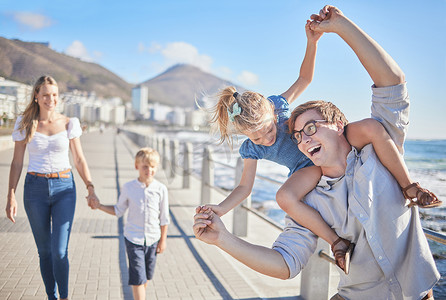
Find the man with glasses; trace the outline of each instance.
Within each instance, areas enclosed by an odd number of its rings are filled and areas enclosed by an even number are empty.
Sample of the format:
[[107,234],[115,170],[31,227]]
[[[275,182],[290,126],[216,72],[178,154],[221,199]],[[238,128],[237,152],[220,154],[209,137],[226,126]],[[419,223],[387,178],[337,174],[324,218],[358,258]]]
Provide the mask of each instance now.
[[[289,121],[300,150],[312,160],[314,164],[321,167],[323,175],[317,187],[305,197],[305,202],[317,210],[328,224],[341,236],[357,244],[352,258],[348,275],[341,272],[338,293],[331,299],[433,299],[432,288],[440,277],[422,229],[417,208],[403,207],[404,200],[398,183],[381,163],[370,144],[359,150],[352,147],[344,135],[346,120],[337,107],[326,101],[311,101],[298,106],[293,112]],[[332,6],[325,6],[318,15],[312,15],[312,30],[337,33],[354,51],[374,82],[372,100],[372,117],[381,122],[399,149],[401,150],[407,128],[409,103],[404,74],[394,60],[372,39],[338,9]],[[286,228],[275,241],[272,249],[251,244],[234,236],[227,231],[218,216],[209,211],[202,211],[198,207],[193,230],[197,238],[207,243],[216,245],[249,267],[264,274],[282,279],[293,278],[301,271],[316,248],[317,238],[312,232],[287,217]]]

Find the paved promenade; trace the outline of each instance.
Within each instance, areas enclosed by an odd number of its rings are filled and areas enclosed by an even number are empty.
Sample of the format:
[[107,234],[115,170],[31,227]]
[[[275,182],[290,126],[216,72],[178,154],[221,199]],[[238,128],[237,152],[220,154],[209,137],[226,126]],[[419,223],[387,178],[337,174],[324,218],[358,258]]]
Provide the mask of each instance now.
[[[172,178],[166,176],[162,169],[157,173],[157,179],[166,184],[169,189],[171,220],[168,231],[167,249],[164,254],[159,255],[154,279],[148,284],[147,299],[299,299],[300,277],[285,281],[271,278],[254,272],[217,248],[203,243],[195,239],[192,230],[194,208],[199,205],[200,189],[198,180],[193,179],[191,188],[186,190],[181,187],[182,180],[179,176]],[[76,171],[74,171],[78,194],[76,210],[69,248],[70,268],[70,299],[132,299],[131,289],[127,284],[127,260],[122,232],[123,220],[99,211],[93,211],[86,205],[84,185]],[[16,224],[11,223],[4,215],[10,163],[12,158],[13,149],[0,151],[0,192],[2,212],[0,219],[0,299],[46,299],[44,288],[39,270],[38,255],[23,206],[23,182],[26,164],[18,186],[17,197],[19,206]],[[94,132],[83,135],[81,141],[91,171],[97,194],[104,204],[114,204],[118,198],[119,188],[124,183],[137,177],[133,158],[137,148],[124,134],[116,135],[114,131],[108,130],[102,134]],[[250,213],[248,240],[270,247],[279,231]],[[232,216],[230,213],[222,219],[231,231]],[[222,196],[215,193],[211,202],[215,203],[221,200]]]

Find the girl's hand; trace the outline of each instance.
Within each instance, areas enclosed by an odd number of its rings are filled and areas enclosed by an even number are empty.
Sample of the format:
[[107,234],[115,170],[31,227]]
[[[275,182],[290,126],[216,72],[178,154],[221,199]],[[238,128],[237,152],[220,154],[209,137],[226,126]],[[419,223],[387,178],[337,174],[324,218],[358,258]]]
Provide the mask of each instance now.
[[15,197],[15,195],[10,195],[12,196],[8,196],[6,208],[6,214],[7,218],[11,220],[14,224],[15,222],[15,218],[17,214],[17,205]]
[[310,27],[313,31],[320,32],[336,32],[339,27],[339,25],[345,17],[342,12],[342,11],[333,6],[327,5],[320,10],[319,14],[314,14],[310,17],[312,21]]
[[211,210],[216,214],[221,217],[222,216],[226,213],[220,205],[209,204],[205,204],[207,205],[202,206],[202,210],[207,211],[210,209]]
[[305,27],[306,34],[308,41],[313,43],[317,43],[317,42],[323,34],[323,32],[318,32],[311,29],[311,23],[313,23],[309,20],[307,20]]

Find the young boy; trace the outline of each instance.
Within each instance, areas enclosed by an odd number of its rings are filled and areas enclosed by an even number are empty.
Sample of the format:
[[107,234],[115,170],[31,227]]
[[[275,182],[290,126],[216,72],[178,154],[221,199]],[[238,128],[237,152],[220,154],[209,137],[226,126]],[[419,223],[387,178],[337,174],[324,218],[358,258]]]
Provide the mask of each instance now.
[[122,216],[128,208],[127,222],[124,227],[124,233],[129,263],[129,283],[132,287],[134,298],[136,300],[145,299],[145,293],[147,285],[147,281],[153,278],[156,260],[156,255],[163,252],[166,248],[167,228],[169,221],[168,193],[166,186],[154,179],[160,159],[158,152],[150,148],[142,148],[137,153],[135,159],[135,167],[139,173],[139,178],[126,183],[123,187],[116,205],[103,205],[98,201],[92,206],[112,215]]

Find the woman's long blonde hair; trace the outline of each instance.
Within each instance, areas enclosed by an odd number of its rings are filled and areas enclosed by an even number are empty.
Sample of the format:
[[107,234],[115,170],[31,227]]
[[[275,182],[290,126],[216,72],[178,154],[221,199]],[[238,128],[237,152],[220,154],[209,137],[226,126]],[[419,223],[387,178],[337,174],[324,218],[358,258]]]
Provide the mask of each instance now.
[[[265,119],[269,116],[274,116],[274,105],[262,95],[258,93],[250,91],[246,91],[241,94],[233,94],[237,92],[234,86],[230,86],[225,88],[218,93],[218,102],[211,110],[211,117],[210,122],[220,133],[220,144],[226,141],[232,148],[233,142],[233,134],[241,133],[254,132],[262,128],[265,124]],[[240,113],[234,113],[234,108],[238,106],[241,110]],[[232,114],[232,118],[228,115]]]
[[33,90],[30,101],[22,114],[22,119],[19,125],[18,131],[25,131],[25,143],[29,143],[36,131],[38,123],[40,110],[38,103],[36,102],[37,96],[40,90],[43,85],[48,84],[57,86],[57,82],[50,76],[41,76],[34,85]]

